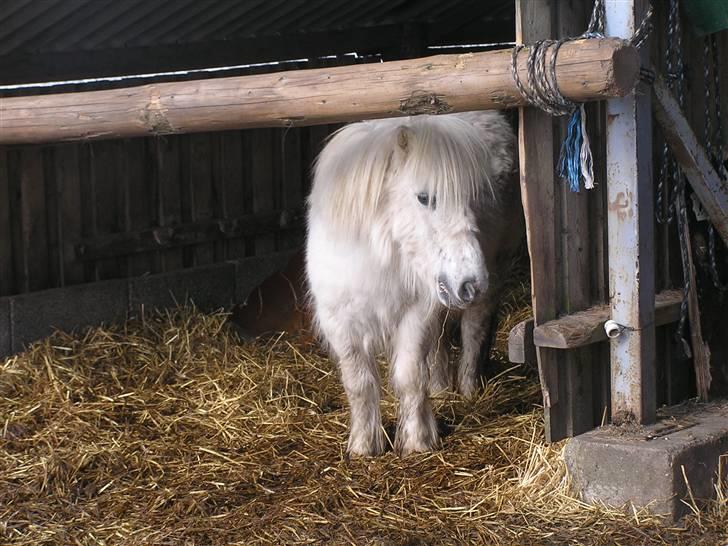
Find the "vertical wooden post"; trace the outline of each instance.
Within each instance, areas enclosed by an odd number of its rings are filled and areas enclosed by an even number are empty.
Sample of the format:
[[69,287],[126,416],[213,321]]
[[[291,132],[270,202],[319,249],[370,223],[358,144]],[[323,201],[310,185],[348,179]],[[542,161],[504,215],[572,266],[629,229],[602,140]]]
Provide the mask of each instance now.
[[[556,255],[560,248],[557,224],[559,218],[554,162],[554,121],[550,115],[536,108],[521,107],[519,111],[519,151],[521,191],[526,221],[528,246],[531,262],[532,299],[535,324],[540,324],[556,318],[559,306],[560,290],[558,283],[559,256]],[[559,368],[559,360],[563,355],[556,349],[538,348],[537,353],[540,380],[544,399],[545,429],[547,441],[557,441],[567,436],[566,400],[560,400],[560,391],[564,389],[565,377],[564,370]],[[516,38],[519,43],[531,43],[537,40],[553,37],[554,0],[538,1],[516,0]]]
[[[623,98],[607,100],[607,162],[609,277],[612,319],[626,328],[611,344],[611,402],[613,423],[635,420],[641,424],[655,421],[656,403],[654,303],[654,221],[653,210],[651,124],[650,93],[639,89],[634,93]],[[648,0],[606,0],[606,35],[630,38],[639,25],[646,11]],[[641,51],[644,61],[648,59],[646,44]]]

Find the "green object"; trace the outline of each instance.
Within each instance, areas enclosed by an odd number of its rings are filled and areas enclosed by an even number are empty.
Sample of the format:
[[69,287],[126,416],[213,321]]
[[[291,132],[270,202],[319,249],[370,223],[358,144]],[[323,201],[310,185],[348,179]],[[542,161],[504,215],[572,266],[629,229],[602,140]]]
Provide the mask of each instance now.
[[701,36],[713,33],[721,30],[728,29],[728,0],[685,0],[684,5],[689,21],[696,33]]

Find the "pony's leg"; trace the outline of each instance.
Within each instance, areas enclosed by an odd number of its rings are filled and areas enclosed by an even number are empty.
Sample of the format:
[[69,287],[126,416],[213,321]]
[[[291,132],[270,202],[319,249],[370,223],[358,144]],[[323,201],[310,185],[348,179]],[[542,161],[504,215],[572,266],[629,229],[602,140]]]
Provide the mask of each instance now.
[[432,330],[431,335],[434,342],[427,356],[427,362],[429,373],[429,394],[434,395],[452,388],[452,380],[447,348],[449,341],[445,331],[446,326],[445,321],[445,316],[441,316]]
[[412,309],[406,313],[398,326],[395,338],[392,373],[392,386],[399,399],[399,409],[395,445],[395,450],[402,455],[414,452],[429,451],[436,446],[438,438],[436,422],[428,396],[428,382],[427,357],[430,340],[427,335],[431,330],[430,325],[423,323],[423,313],[418,309]]
[[380,381],[378,368],[375,359],[366,351],[358,347],[351,347],[340,352],[338,350],[342,382],[346,392],[350,408],[350,431],[347,450],[351,455],[374,456],[383,453],[385,449],[385,439],[381,425],[380,402]]
[[491,301],[487,301],[466,309],[463,313],[461,320],[461,355],[457,373],[457,384],[458,392],[467,397],[472,396],[478,388],[480,375],[478,363],[484,351],[489,351],[488,343],[491,335],[491,328],[496,305]]

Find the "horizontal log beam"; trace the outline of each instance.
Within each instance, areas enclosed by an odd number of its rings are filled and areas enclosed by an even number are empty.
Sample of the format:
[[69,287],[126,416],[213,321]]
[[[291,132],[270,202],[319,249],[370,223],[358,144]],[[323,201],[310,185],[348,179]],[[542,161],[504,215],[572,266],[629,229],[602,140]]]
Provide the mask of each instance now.
[[[524,101],[511,76],[511,50],[502,50],[458,55],[442,55],[410,60],[181,82],[171,82],[120,89],[27,97],[0,98],[0,144],[20,144],[78,140],[117,138],[263,127],[316,125],[397,116],[508,108],[523,105]],[[557,82],[563,94],[576,102],[624,95],[632,91],[638,78],[639,62],[637,51],[625,41],[607,38],[567,42],[560,49],[556,65]],[[519,54],[519,70],[525,82],[527,49]]]
[[[607,340],[607,336],[604,329],[604,323],[610,319],[611,310],[609,305],[600,305],[547,322],[534,328],[534,345],[541,347],[547,347],[561,349],[571,349]],[[655,295],[655,326],[661,326],[678,320],[680,315],[680,306],[682,299],[682,293],[677,290],[667,290]]]
[[76,259],[85,262],[200,244],[222,240],[267,234],[292,229],[302,229],[304,225],[304,213],[302,209],[287,209],[247,215],[235,218],[224,219],[157,227],[146,230],[106,235],[82,241],[75,246]]
[[678,103],[662,79],[658,76],[653,85],[653,108],[655,116],[662,130],[664,137],[692,187],[724,242],[728,245],[728,191],[715,170],[704,149],[699,142],[683,113]]

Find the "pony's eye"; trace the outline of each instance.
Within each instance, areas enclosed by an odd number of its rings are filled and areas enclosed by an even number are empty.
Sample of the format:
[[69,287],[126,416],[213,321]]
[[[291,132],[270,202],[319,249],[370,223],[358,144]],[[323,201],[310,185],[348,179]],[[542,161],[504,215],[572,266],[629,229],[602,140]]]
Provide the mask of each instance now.
[[436,200],[434,196],[431,199],[428,194],[423,192],[417,194],[417,198],[420,204],[424,206],[428,206],[434,209],[436,205]]

